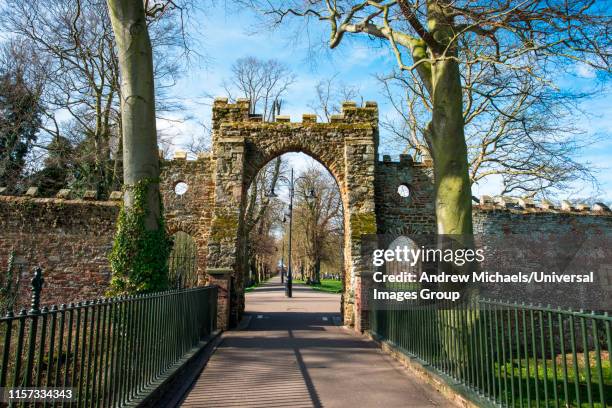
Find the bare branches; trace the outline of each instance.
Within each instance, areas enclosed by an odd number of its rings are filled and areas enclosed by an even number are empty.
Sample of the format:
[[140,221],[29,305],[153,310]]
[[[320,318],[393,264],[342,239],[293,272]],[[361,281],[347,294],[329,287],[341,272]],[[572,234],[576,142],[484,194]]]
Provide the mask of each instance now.
[[345,84],[342,80],[338,78],[338,73],[330,78],[324,79],[318,82],[315,89],[316,93],[316,100],[312,101],[308,106],[315,112],[320,120],[329,122],[332,115],[341,113],[341,102],[359,99],[363,102],[363,97],[361,97],[359,88]]
[[416,32],[419,36],[426,44],[429,49],[431,49],[434,55],[438,55],[441,49],[441,45],[425,27],[421,23],[421,22],[417,16],[415,11],[412,6],[405,0],[398,0],[398,3],[403,14],[406,19],[411,26]]
[[[42,97],[46,110],[44,114],[46,119],[42,125],[41,146],[60,136],[77,145],[82,155],[74,159],[80,162],[78,176],[73,181],[72,188],[96,188],[102,193],[119,187],[121,177],[117,162],[121,131],[120,108],[119,69],[114,37],[105,2],[94,0],[55,0],[42,3],[23,0],[7,0],[0,8],[0,27],[5,31],[29,44],[30,65],[36,68],[45,84]],[[157,54],[167,56],[154,58],[158,112],[166,112],[177,109],[181,104],[167,96],[167,89],[175,84],[181,72],[182,64],[175,51],[183,48],[185,41],[182,30],[183,12],[189,4],[189,0],[174,0],[170,2],[146,1],[152,10],[148,28]]]
[[279,108],[283,96],[291,85],[295,82],[295,76],[286,65],[276,60],[272,59],[265,61],[252,56],[238,59],[231,67],[232,75],[223,85],[226,91],[228,97],[233,98],[237,96],[249,99],[251,103],[251,114],[262,114],[264,120],[269,121],[273,120],[275,113],[273,109],[273,105]]
[[[578,180],[598,188],[594,175],[597,171],[592,165],[576,159],[582,149],[597,141],[596,137],[583,133],[572,124],[579,113],[576,108],[577,102],[592,95],[588,93],[560,93],[549,88],[546,83],[511,70],[500,70],[497,64],[468,63],[464,61],[462,72],[465,132],[467,141],[470,179],[475,185],[494,176],[501,178],[506,193],[548,196],[563,191],[567,193],[572,190]],[[431,117],[431,109],[426,92],[417,79],[404,73],[396,72],[378,78],[384,87],[386,96],[395,110],[395,115],[382,120],[381,125],[393,134],[393,138],[416,156],[430,155],[426,135],[426,125]],[[469,49],[478,53],[478,40],[473,37]]]

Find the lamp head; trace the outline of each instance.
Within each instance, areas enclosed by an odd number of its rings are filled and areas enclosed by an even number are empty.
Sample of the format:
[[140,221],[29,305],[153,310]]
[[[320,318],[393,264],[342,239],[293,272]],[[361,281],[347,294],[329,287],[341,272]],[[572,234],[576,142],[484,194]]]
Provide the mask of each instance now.
[[310,189],[310,191],[306,198],[308,199],[306,200],[313,200],[317,197],[316,196],[314,189]]

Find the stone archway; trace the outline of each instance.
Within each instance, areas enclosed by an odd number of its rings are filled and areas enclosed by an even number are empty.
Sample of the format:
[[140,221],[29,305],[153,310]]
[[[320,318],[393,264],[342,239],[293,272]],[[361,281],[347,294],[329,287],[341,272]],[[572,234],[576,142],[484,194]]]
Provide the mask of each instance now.
[[[216,99],[213,108],[213,176],[215,183],[213,212],[207,248],[207,274],[213,277],[221,275],[236,277],[244,276],[241,247],[246,238],[240,222],[245,206],[246,193],[251,182],[259,170],[272,159],[287,152],[304,152],[320,162],[330,171],[338,183],[345,211],[345,292],[343,296],[344,323],[354,325],[357,330],[363,330],[366,317],[362,305],[360,272],[363,268],[360,252],[360,235],[376,233],[377,223],[375,212],[375,179],[378,137],[378,110],[376,104],[369,102],[362,108],[351,102],[344,103],[341,115],[333,116],[331,123],[317,123],[315,115],[304,115],[301,123],[291,123],[288,117],[279,116],[274,124],[262,122],[261,117],[249,115],[249,100],[239,100],[234,104],[229,104],[226,99]],[[240,287],[233,287],[230,283],[228,297],[229,302],[219,323],[235,323],[240,317],[244,308],[243,295]]]

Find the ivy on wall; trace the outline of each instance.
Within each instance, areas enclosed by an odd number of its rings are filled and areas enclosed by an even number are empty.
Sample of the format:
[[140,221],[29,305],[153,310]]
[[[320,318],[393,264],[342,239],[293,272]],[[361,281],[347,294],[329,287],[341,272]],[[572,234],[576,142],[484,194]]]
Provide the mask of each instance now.
[[[112,250],[109,257],[112,273],[109,292],[110,296],[161,291],[168,288],[168,259],[172,246],[172,240],[167,233],[162,214],[158,222],[158,230],[149,230],[144,226],[147,213],[146,203],[148,187],[153,181],[145,178],[129,188],[133,190],[133,205],[127,210],[123,204],[118,217],[117,228]],[[162,206],[160,197],[160,207]]]

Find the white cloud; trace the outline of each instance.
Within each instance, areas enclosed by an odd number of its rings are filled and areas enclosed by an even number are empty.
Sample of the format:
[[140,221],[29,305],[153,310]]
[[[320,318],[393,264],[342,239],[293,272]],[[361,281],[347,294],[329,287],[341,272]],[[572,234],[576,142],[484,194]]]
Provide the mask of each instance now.
[[579,77],[590,79],[595,78],[596,74],[595,70],[587,64],[580,62],[575,65],[575,72]]

